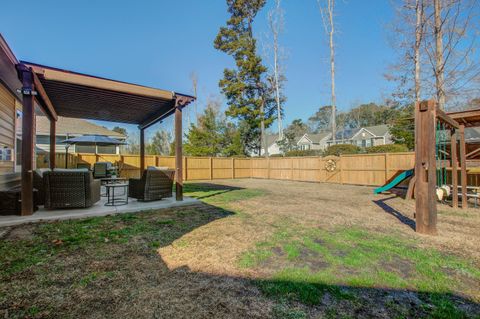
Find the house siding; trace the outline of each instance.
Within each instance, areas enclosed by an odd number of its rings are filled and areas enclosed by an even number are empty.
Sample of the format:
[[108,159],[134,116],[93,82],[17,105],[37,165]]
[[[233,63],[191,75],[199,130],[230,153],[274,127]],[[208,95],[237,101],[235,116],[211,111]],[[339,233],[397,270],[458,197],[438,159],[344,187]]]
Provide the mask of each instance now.
[[15,97],[0,83],[0,147],[5,150],[10,149],[12,153],[11,156],[11,160],[0,160],[0,174],[10,173],[14,172],[15,142]]

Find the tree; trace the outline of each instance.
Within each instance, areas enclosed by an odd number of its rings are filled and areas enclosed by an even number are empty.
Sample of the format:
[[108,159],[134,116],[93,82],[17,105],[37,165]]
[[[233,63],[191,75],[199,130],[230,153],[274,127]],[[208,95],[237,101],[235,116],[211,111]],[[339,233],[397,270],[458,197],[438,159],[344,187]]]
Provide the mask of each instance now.
[[313,115],[309,117],[308,122],[309,127],[312,132],[317,133],[324,131],[326,131],[331,127],[330,122],[331,124],[331,114],[332,108],[329,104],[328,106],[321,106]]
[[396,116],[396,120],[392,122],[389,128],[390,133],[395,144],[401,144],[405,145],[409,150],[413,150],[415,145],[414,130],[415,127],[414,122],[414,103],[400,108]]
[[126,138],[128,135],[126,128],[121,127],[117,126],[116,126],[111,130],[113,131],[121,134],[125,136]]
[[221,28],[214,42],[215,48],[230,55],[235,59],[236,69],[225,69],[223,79],[218,83],[227,100],[228,108],[226,114],[243,122],[246,129],[241,132],[242,143],[249,150],[257,150],[260,156],[261,143],[266,149],[266,138],[265,129],[270,126],[275,118],[275,100],[272,96],[272,90],[268,88],[267,78],[267,69],[262,63],[262,59],[257,55],[256,41],[253,35],[253,22],[256,15],[265,4],[266,0],[227,0],[228,11],[231,15],[226,26]]
[[227,123],[225,117],[220,114],[220,102],[217,100],[210,100],[203,114],[199,116],[197,125],[192,124],[186,138],[184,146],[185,154],[192,156],[224,156],[243,155],[243,146],[241,143],[239,130],[231,123]]
[[397,50],[400,54],[399,62],[394,66],[387,78],[400,84],[393,97],[405,106],[420,100],[436,97],[440,108],[459,108],[463,109],[468,102],[479,95],[478,82],[480,78],[480,66],[478,62],[478,34],[480,7],[477,0],[403,0],[397,11],[398,15],[396,26],[393,33],[398,39],[394,41]]
[[195,71],[190,74],[190,78],[192,82],[192,86],[194,95],[196,98],[194,102],[194,108],[195,120],[196,122],[194,123],[197,123],[199,114],[198,113],[198,95],[197,97],[198,91],[198,77]]
[[290,125],[285,128],[283,138],[277,142],[282,153],[286,153],[293,150],[297,149],[297,143],[299,138],[309,131],[308,125],[304,123],[301,119],[294,119]]
[[281,6],[281,0],[275,0],[275,7],[269,12],[268,19],[270,30],[273,36],[273,70],[272,85],[275,91],[275,100],[277,108],[278,139],[283,139],[283,132],[282,121],[283,109],[282,105],[284,101],[284,97],[282,93],[283,83],[285,80],[285,76],[281,67],[281,62],[279,40],[279,36],[283,30],[284,26],[284,17],[283,19],[284,12]]
[[[335,0],[317,0],[319,5],[323,23],[325,31],[329,37],[330,59],[331,83],[331,122],[332,138],[335,142],[336,134],[336,106],[335,83],[335,58],[334,43],[333,38],[335,31],[335,27],[333,18],[334,16]],[[322,5],[322,1],[326,1],[326,6]]]
[[170,133],[164,130],[160,130],[156,131],[152,138],[150,143],[146,145],[146,153],[152,155],[169,155],[170,153],[170,144],[172,141],[172,137]]

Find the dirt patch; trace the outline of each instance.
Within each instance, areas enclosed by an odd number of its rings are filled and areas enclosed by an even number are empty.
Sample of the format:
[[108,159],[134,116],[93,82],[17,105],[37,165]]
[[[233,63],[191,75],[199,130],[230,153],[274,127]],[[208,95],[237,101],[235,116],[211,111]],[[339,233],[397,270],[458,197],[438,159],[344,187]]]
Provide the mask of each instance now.
[[33,225],[21,225],[23,226],[19,226],[13,227],[6,232],[5,237],[5,239],[12,240],[26,240],[30,239],[34,236],[34,232],[35,226]]
[[388,272],[393,272],[397,274],[401,277],[407,279],[412,277],[415,273],[415,265],[410,262],[410,261],[398,258],[393,258],[392,260],[379,262],[381,263],[380,264],[381,268]]

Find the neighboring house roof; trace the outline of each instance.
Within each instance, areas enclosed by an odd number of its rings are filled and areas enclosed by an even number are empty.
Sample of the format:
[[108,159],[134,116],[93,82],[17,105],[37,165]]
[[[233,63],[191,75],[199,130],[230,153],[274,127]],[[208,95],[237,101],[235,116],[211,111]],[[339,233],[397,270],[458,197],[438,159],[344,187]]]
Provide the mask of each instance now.
[[[113,131],[99,125],[93,123],[86,120],[63,117],[59,116],[56,125],[56,135],[65,135],[69,134],[74,135],[102,135],[119,138],[127,138],[123,134]],[[50,123],[49,119],[45,116],[36,116],[36,133],[39,135],[50,135]]]
[[273,145],[278,139],[278,134],[267,134],[266,138],[267,140],[267,147],[269,147]]
[[376,136],[384,136],[389,133],[389,129],[388,125],[382,124],[384,125],[379,125],[367,127],[363,128],[370,132]]
[[475,140],[475,141],[480,140],[480,127],[468,127],[470,128],[465,128],[465,137],[466,141],[470,141]]
[[383,125],[379,125],[360,128],[348,129],[342,130],[338,130],[335,135],[337,140],[341,140],[344,139],[346,140],[351,139],[356,135],[362,130],[365,130],[378,137],[382,137],[386,135],[389,131],[389,129],[388,125],[384,124]]
[[311,134],[313,133],[306,133],[304,136],[314,143],[318,143],[324,139],[328,137],[330,137],[331,133],[327,132],[322,132],[324,133]]

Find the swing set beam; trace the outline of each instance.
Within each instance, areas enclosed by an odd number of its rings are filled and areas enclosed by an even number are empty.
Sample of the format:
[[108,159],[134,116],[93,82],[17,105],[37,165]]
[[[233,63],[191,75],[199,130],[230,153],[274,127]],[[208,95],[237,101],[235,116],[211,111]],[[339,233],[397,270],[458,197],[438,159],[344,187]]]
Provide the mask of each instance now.
[[[457,130],[460,136],[460,156],[462,191],[462,207],[466,208],[467,203],[466,188],[466,171],[464,125],[462,125],[438,108],[436,101],[432,100],[416,103],[415,108],[415,185],[414,190],[416,214],[416,231],[423,234],[437,235],[437,201],[436,197],[437,171],[437,138],[436,134],[437,128],[437,123],[441,123],[444,130],[449,129],[451,132],[451,146],[450,153],[452,172],[452,182],[453,186],[452,194],[454,198],[453,203],[454,208],[458,205],[457,154],[456,140]],[[446,148],[442,151],[446,152]]]

